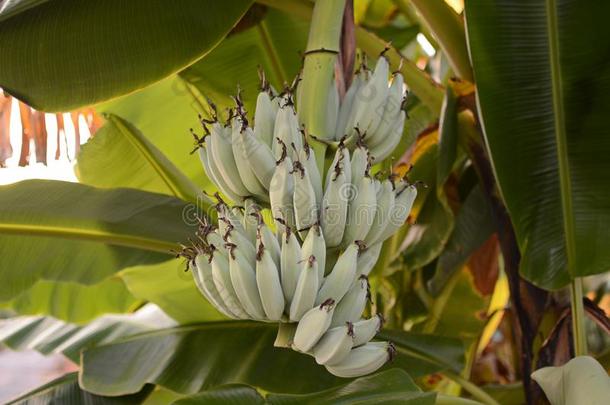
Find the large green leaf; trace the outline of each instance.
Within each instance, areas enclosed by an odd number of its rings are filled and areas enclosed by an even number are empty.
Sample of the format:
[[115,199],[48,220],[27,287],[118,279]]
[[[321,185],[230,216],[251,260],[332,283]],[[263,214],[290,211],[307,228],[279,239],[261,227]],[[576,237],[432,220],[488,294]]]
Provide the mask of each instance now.
[[53,404],[72,405],[91,404],[102,405],[106,404],[113,405],[132,404],[139,403],[147,397],[153,388],[152,386],[145,387],[141,392],[127,396],[117,397],[103,397],[89,393],[81,389],[78,382],[78,373],[69,373],[31,391],[7,403],[16,405],[35,404]]
[[[274,348],[277,325],[251,322],[211,322],[197,325],[161,330],[142,334],[113,343],[92,348],[83,352],[82,360],[81,383],[88,391],[104,395],[120,395],[137,392],[147,383],[154,383],[180,393],[191,394],[219,385],[231,383],[242,383],[256,386],[269,391],[293,393],[301,393],[333,387],[345,382],[327,372],[310,357],[291,350]],[[381,333],[380,338],[392,337],[400,353],[389,367],[400,367],[414,377],[436,372],[445,369],[455,369],[456,353],[463,351],[461,342],[451,339],[422,336],[411,337],[408,333],[395,331]],[[288,369],[290,378],[286,378]]]
[[224,37],[250,6],[252,0],[234,0],[226,3],[213,0],[183,0],[174,5],[162,0],[147,0],[88,2],[77,0],[64,0],[59,2],[10,1],[6,17],[0,8],[0,86],[12,94],[38,109],[48,111],[67,110],[105,100],[137,90],[182,69],[206,54]]
[[398,403],[406,405],[434,405],[436,393],[430,392],[424,393],[402,369],[391,369],[384,372],[359,378],[342,386],[319,392],[297,395],[267,393],[263,397],[255,388],[243,385],[230,385],[224,386],[175,401],[175,405],[192,405],[205,404],[209,405],[230,403],[235,405],[242,404],[338,404],[385,404]]
[[64,322],[51,317],[33,316],[27,316],[12,318],[0,321],[0,341],[8,347],[14,350],[35,350],[43,354],[62,353],[77,364],[81,350],[87,347],[114,341],[122,337],[166,327],[170,327],[176,323],[152,304],[148,304],[133,314],[107,315],[98,318],[84,326]]
[[299,53],[305,50],[308,28],[308,22],[273,9],[269,9],[264,19],[248,30],[231,35],[203,59],[180,73],[180,76],[193,85],[203,94],[211,98],[222,108],[233,104],[230,96],[236,94],[237,86],[242,90],[245,104],[249,112],[253,114],[259,87],[258,66],[262,67],[271,83],[279,90],[286,82],[291,82],[301,66],[301,58]]
[[140,264],[149,264],[167,260],[171,249],[175,248],[194,231],[183,219],[186,203],[175,198],[132,189],[117,189],[105,190],[68,182],[31,180],[0,187],[0,255],[3,259],[3,270],[0,276],[0,300],[5,301],[12,299],[39,280],[71,281],[86,284],[94,284],[124,268]]
[[116,277],[110,277],[97,284],[89,285],[83,285],[71,282],[54,282],[41,280],[35,283],[32,287],[18,295],[14,300],[0,304],[0,306],[9,307],[19,314],[37,315],[39,314],[50,315],[69,322],[82,323],[106,313],[121,313],[126,312],[135,305],[137,300],[129,292],[120,278]]
[[156,304],[167,314],[182,324],[225,319],[201,294],[194,283],[191,271],[185,271],[186,266],[183,262],[174,259],[169,261],[153,265],[141,266],[125,269],[119,274],[125,283],[129,291],[136,297]]
[[127,187],[171,195],[187,201],[197,201],[197,197],[201,194],[196,185],[192,182],[158,149],[136,128],[129,122],[115,115],[109,114],[106,123],[82,148],[78,158],[78,164],[76,171],[81,182],[98,187]]
[[[205,111],[202,99],[189,83],[178,76],[174,75],[144,89],[134,93],[97,105],[96,110],[101,113],[116,115],[128,121],[135,127],[180,170],[201,188],[208,182],[197,154],[188,154],[193,148],[193,139],[189,132],[189,127],[197,130],[199,126],[198,115]],[[119,153],[112,151],[112,160],[89,153],[78,156],[79,163],[96,167],[101,165],[97,160],[106,161],[118,172],[124,171],[126,166]],[[133,172],[128,176],[133,178],[132,182],[137,182],[144,188],[152,187],[155,182],[152,178],[150,170]],[[98,173],[95,178],[93,174],[82,178],[86,181],[101,181],[102,173]],[[131,154],[136,151],[132,148],[124,152],[127,160],[139,160]],[[104,137],[109,134],[101,133],[95,136]],[[104,144],[109,141],[103,139],[97,142]],[[89,143],[95,142],[91,139]]]
[[525,277],[543,288],[558,288],[567,284],[571,278],[604,272],[610,269],[610,191],[607,174],[610,170],[610,135],[607,117],[610,110],[610,64],[607,59],[610,49],[610,27],[606,18],[610,13],[610,3],[591,0],[538,0],[517,2],[509,0],[484,1],[468,0],[466,4],[468,35],[485,135],[499,184],[514,225],[522,255],[521,270]]

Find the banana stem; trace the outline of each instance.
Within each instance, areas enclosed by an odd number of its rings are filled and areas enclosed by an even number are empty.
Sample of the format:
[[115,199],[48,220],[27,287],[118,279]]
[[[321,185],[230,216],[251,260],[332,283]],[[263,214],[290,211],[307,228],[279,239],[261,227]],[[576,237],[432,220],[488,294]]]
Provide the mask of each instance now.
[[583,302],[583,293],[582,278],[577,277],[573,279],[570,286],[571,300],[572,327],[573,329],[573,339],[575,356],[580,356],[587,355],[588,353],[585,324],[585,316]]
[[461,376],[456,373],[449,371],[443,371],[442,373],[448,378],[459,384],[462,388],[468,392],[475,398],[482,403],[488,405],[500,405],[498,402],[482,389],[475,384],[467,380]]

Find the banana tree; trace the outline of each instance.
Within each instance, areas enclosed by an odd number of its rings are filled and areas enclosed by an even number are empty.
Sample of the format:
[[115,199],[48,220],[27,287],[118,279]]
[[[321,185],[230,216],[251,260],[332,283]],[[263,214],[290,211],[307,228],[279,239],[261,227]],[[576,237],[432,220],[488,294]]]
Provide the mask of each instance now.
[[[610,266],[606,245],[610,209],[603,174],[606,167],[603,117],[609,73],[603,58],[609,46],[600,4],[545,1],[523,3],[467,1],[462,14],[441,0],[335,0],[185,1],[171,7],[160,1],[91,4],[71,1],[10,1],[0,10],[0,88],[43,111],[65,111],[92,105],[106,122],[80,150],[75,168],[80,184],[31,180],[0,188],[0,251],[3,265],[0,302],[19,315],[0,323],[0,337],[10,348],[64,354],[79,366],[79,373],[64,376],[14,401],[87,401],[213,403],[227,400],[258,403],[290,402],[531,403],[545,399],[529,375],[535,368],[561,364],[574,355],[601,354],[604,349],[586,350],[585,313],[608,331],[608,320],[594,303],[583,298],[582,276],[605,273]],[[393,342],[397,356],[376,375],[338,377],[348,369],[315,364],[323,357],[294,334],[296,322],[313,304],[292,305],[272,317],[264,300],[241,301],[249,293],[247,279],[232,284],[240,295],[234,308],[219,300],[205,275],[213,270],[223,245],[247,244],[233,228],[253,222],[252,252],[233,247],[226,258],[233,274],[251,253],[253,275],[277,265],[282,299],[305,303],[311,285],[336,279],[335,264],[346,262],[352,239],[369,242],[359,259],[341,267],[368,274],[368,282],[354,283],[354,291],[370,284],[371,303],[361,300],[366,317],[379,313],[387,322],[375,339]],[[388,201],[406,197],[405,190],[417,190],[417,197],[389,231],[347,225],[338,238],[324,221],[308,223],[303,215],[306,200],[324,203],[328,185],[345,178],[348,165],[355,176],[344,184],[362,192],[352,199],[363,206],[382,207],[384,199],[358,200],[384,194],[373,189],[384,172],[388,176]],[[254,121],[252,138],[268,136],[273,166],[289,157],[300,163],[285,170],[295,180],[318,173],[320,187],[294,196],[295,226],[287,227],[277,213],[271,179],[254,158],[256,150],[241,156],[235,146]],[[289,236],[303,249],[319,227],[328,247],[313,260],[298,265],[321,268],[299,281],[298,299],[284,291],[289,274],[279,263]],[[303,128],[303,135],[286,139],[271,130],[261,131],[267,96],[272,118],[276,109],[285,114],[285,127]],[[226,228],[232,211],[224,202],[262,207],[262,219],[248,216]],[[489,355],[514,374],[482,378],[479,371]],[[274,238],[257,243],[256,229],[280,236],[277,264],[267,255]],[[574,344],[550,346],[567,326],[571,316]],[[557,291],[569,286],[572,304],[566,315]],[[415,37],[419,32],[434,46],[437,55],[426,54]],[[393,87],[398,100],[388,122],[383,121]],[[510,355],[501,356],[492,338],[501,335]],[[227,154],[220,155],[221,134],[234,141]],[[311,351],[316,359],[275,345]],[[278,333],[275,323],[255,321],[263,317],[282,321]],[[143,303],[153,303],[161,309],[142,311]],[[401,79],[410,93],[403,102]],[[366,162],[368,151],[382,159]],[[288,145],[283,152],[275,136]],[[340,308],[345,292],[335,298]]]

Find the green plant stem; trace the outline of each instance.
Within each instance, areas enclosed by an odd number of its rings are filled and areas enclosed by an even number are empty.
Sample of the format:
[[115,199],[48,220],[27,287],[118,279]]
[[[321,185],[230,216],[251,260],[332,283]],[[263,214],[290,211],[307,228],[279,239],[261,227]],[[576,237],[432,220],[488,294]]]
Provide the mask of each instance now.
[[583,293],[582,278],[574,278],[570,285],[572,323],[574,348],[575,356],[583,356],[588,354],[585,325],[585,316],[583,302]]
[[471,394],[475,398],[484,404],[491,405],[500,405],[498,402],[482,389],[480,387],[457,374],[451,371],[444,371],[441,373],[458,384],[465,390]]
[[[395,48],[391,47],[386,54],[393,68],[397,70],[400,65],[400,71],[404,78],[405,82],[417,97],[433,111],[437,112],[441,110],[444,94],[444,90],[442,86],[437,83],[425,72],[420,69],[413,63],[402,56]],[[257,2],[301,18],[307,19],[311,18],[312,3],[302,0],[257,0]],[[388,43],[382,39],[362,27],[356,26],[356,35],[357,45],[366,53],[372,55],[377,55],[384,50]]]
[[[466,41],[464,23],[461,17],[443,0],[410,0],[411,4],[415,7],[421,21],[434,36],[448,59],[450,64],[455,72],[460,78],[473,82],[474,80],[469,58]],[[395,0],[396,3],[401,2],[405,2],[407,0]]]

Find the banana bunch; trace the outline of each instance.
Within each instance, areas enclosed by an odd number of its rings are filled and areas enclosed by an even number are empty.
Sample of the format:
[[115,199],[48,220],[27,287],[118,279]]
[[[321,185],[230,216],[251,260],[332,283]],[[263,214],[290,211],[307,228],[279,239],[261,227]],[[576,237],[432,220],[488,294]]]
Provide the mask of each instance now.
[[372,373],[393,357],[393,346],[386,342],[370,342],[382,326],[383,320],[380,315],[361,320],[369,295],[368,275],[379,252],[368,248],[362,241],[355,241],[345,248],[326,274],[326,246],[320,225],[314,223],[303,240],[282,220],[282,229],[275,234],[264,221],[259,206],[247,199],[244,207],[230,207],[217,196],[218,227],[214,227],[203,219],[196,238],[190,246],[185,246],[180,254],[187,258],[197,287],[208,301],[229,318],[281,323],[295,325],[289,344],[293,349],[313,356],[316,361],[337,376],[350,377]]
[[[332,374],[343,377],[361,376],[373,372],[391,359],[395,351],[391,343],[371,341],[382,326],[381,315],[362,320],[369,297],[368,275],[379,258],[383,242],[397,231],[406,221],[417,193],[414,185],[393,175],[386,177],[371,173],[373,162],[382,160],[392,152],[401,137],[405,116],[402,106],[404,99],[404,86],[401,74],[394,74],[390,82],[388,61],[382,56],[373,72],[361,67],[340,106],[338,97],[327,97],[337,120],[327,125],[335,129],[336,139],[329,142],[335,156],[327,170],[322,170],[314,150],[308,142],[316,139],[300,127],[292,96],[295,85],[278,95],[263,79],[251,127],[239,95],[234,98],[236,103],[224,123],[220,123],[215,105],[210,102],[211,119],[202,120],[203,137],[195,136],[200,158],[205,171],[221,193],[238,205],[229,206],[217,192],[217,227],[202,219],[196,239],[179,253],[187,259],[197,286],[208,301],[228,318],[280,323],[278,338],[284,334],[283,343],[278,344],[312,356]],[[272,217],[265,223],[262,208],[269,208]]]

